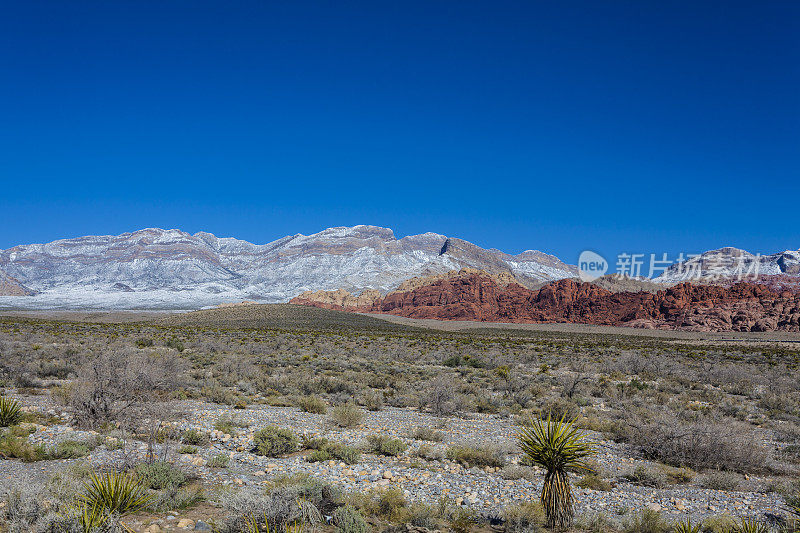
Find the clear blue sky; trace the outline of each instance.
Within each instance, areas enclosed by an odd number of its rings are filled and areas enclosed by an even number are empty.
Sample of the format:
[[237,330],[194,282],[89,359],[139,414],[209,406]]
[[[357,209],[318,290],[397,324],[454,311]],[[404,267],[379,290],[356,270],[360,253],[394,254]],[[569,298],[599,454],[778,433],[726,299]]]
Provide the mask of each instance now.
[[114,234],[152,226],[211,232],[261,243],[289,234],[314,232],[329,226],[366,223],[392,227],[399,236],[432,230],[511,252],[537,247],[573,263],[585,247],[604,252],[694,252],[729,245],[766,253],[800,246],[800,2],[647,2],[291,1],[39,2],[32,0],[5,3],[0,29],[0,248],[86,234]]

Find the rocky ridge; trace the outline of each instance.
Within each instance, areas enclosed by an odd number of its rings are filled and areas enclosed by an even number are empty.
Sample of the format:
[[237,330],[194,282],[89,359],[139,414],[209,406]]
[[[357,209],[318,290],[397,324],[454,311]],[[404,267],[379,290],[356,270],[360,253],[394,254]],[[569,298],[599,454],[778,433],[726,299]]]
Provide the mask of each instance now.
[[397,288],[400,283],[413,277],[440,274],[465,267],[478,268],[493,274],[514,276],[520,283],[528,285],[576,275],[576,268],[542,252],[530,251],[513,256],[496,250],[486,250],[465,241],[434,233],[426,233],[397,239],[390,228],[362,226],[330,228],[309,236],[298,234],[260,245],[233,238],[220,238],[205,232],[191,234],[177,230],[147,229],[115,236],[90,236],[15,247],[0,252],[0,268],[39,295],[34,298],[2,299],[0,306],[50,308],[172,308],[189,309],[235,301],[284,302],[306,291],[343,289],[356,295],[368,290],[385,294]]
[[[409,318],[506,322],[553,323],[561,322],[660,329],[676,329],[696,331],[800,331],[800,295],[791,291],[776,291],[766,286],[750,283],[738,283],[730,287],[684,283],[654,293],[642,292],[612,292],[593,284],[567,279],[556,281],[534,290],[512,283],[502,287],[490,277],[472,273],[435,280],[427,285],[403,292],[396,292],[361,308],[350,308],[345,310],[392,314]],[[296,298],[291,303],[321,306],[318,302]]]

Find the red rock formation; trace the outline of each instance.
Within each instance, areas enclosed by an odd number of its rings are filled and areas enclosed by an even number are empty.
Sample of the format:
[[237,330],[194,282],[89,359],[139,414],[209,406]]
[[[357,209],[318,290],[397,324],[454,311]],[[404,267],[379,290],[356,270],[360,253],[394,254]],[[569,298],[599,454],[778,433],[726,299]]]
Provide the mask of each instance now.
[[[414,318],[540,323],[558,322],[704,331],[800,331],[800,295],[788,290],[780,291],[759,284],[741,283],[728,287],[684,283],[655,293],[611,292],[592,284],[569,280],[556,281],[534,291],[517,284],[499,285],[489,277],[471,274],[438,280],[413,290],[393,293],[367,307],[347,309],[357,311],[385,313]],[[291,303],[324,306],[316,302],[294,298]]]

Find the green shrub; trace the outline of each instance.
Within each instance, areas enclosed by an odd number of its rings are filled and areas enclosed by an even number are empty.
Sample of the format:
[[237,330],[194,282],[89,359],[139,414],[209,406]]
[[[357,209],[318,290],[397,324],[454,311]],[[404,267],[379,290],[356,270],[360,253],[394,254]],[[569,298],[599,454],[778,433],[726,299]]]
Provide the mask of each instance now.
[[217,454],[207,461],[207,466],[211,468],[227,468],[230,461],[229,455],[222,453]]
[[487,447],[480,447],[472,446],[458,445],[447,448],[446,457],[467,467],[480,466],[487,466],[498,467],[503,466],[504,462],[501,455],[497,450]]
[[333,524],[335,525],[337,533],[367,533],[370,529],[360,512],[356,509],[349,505],[337,508],[333,515]]
[[184,445],[179,448],[178,453],[181,454],[195,454],[198,452],[198,448],[195,446]]
[[308,462],[321,462],[331,460],[333,457],[329,452],[324,449],[316,449],[306,456],[305,459]]
[[182,340],[174,336],[168,339],[165,343],[165,346],[176,350],[179,352],[183,352],[185,348]]
[[347,404],[343,405],[337,406],[332,410],[331,419],[337,426],[344,428],[350,428],[359,426],[363,422],[364,414],[362,410],[353,404]]
[[234,418],[229,415],[224,415],[219,417],[215,423],[215,429],[224,433],[236,436],[238,428],[248,427],[246,426],[248,425]]
[[327,406],[323,400],[316,396],[306,396],[297,398],[296,403],[297,407],[303,411],[316,414],[326,414],[327,410]]
[[15,400],[2,396],[0,396],[0,427],[7,427],[15,425],[21,422],[22,416],[21,406],[19,402]]
[[369,435],[367,438],[367,451],[380,455],[391,456],[396,457],[403,453],[409,446],[401,440],[396,438],[392,438],[385,435]]
[[134,474],[143,486],[152,489],[159,490],[171,487],[181,487],[186,481],[186,475],[179,469],[170,463],[165,461],[157,461],[150,463],[144,463],[137,465],[134,469]]
[[47,453],[44,445],[35,446],[31,445],[26,438],[16,437],[10,434],[0,435],[0,455],[10,458],[20,459],[24,462],[33,462],[43,460],[47,458]]
[[68,440],[57,442],[57,445],[48,451],[47,454],[49,459],[74,459],[84,457],[90,453],[95,447],[94,445],[84,441]]
[[183,444],[194,446],[204,446],[209,443],[210,439],[208,433],[194,429],[189,429],[183,433],[181,440]]
[[405,515],[408,509],[408,504],[401,490],[397,489],[390,489],[379,493],[376,505],[376,511],[379,516],[393,522],[400,522]]
[[413,439],[435,442],[442,442],[445,436],[443,432],[427,427],[417,427],[411,435]]
[[273,426],[269,426],[256,432],[254,436],[255,453],[262,456],[276,457],[297,451],[299,443],[299,438],[290,430]]
[[308,439],[304,437],[302,443],[302,448],[315,450],[305,458],[309,462],[318,462],[333,459],[337,459],[347,464],[354,464],[360,461],[360,454],[358,450],[350,446],[339,443],[332,442],[325,438]]

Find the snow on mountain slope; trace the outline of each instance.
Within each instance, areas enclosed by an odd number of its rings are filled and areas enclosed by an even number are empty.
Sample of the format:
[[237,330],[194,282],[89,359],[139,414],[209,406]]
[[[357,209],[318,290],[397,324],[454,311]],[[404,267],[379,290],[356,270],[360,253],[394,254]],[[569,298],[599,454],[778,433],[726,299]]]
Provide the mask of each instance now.
[[373,288],[386,294],[408,278],[441,273],[467,266],[492,271],[509,271],[525,281],[544,281],[574,276],[576,269],[547,254],[531,251],[513,256],[494,250],[486,250],[465,241],[433,233],[396,238],[390,228],[363,226],[330,228],[309,236],[298,234],[260,245],[233,238],[222,238],[203,232],[192,235],[178,230],[147,229],[115,236],[92,236],[59,240],[44,244],[21,245],[0,252],[0,269],[32,291],[39,292],[34,296],[0,296],[0,307],[49,308],[163,308],[186,309],[245,299],[267,302],[284,302],[306,290],[330,290],[342,288],[354,293]]
[[716,250],[712,250],[688,259],[683,262],[672,265],[653,281],[672,284],[686,281],[699,280],[706,281],[720,279],[728,280],[733,279],[752,279],[764,276],[787,275],[800,275],[800,250],[792,251],[786,251],[768,255],[759,255],[735,248],[727,247]]

